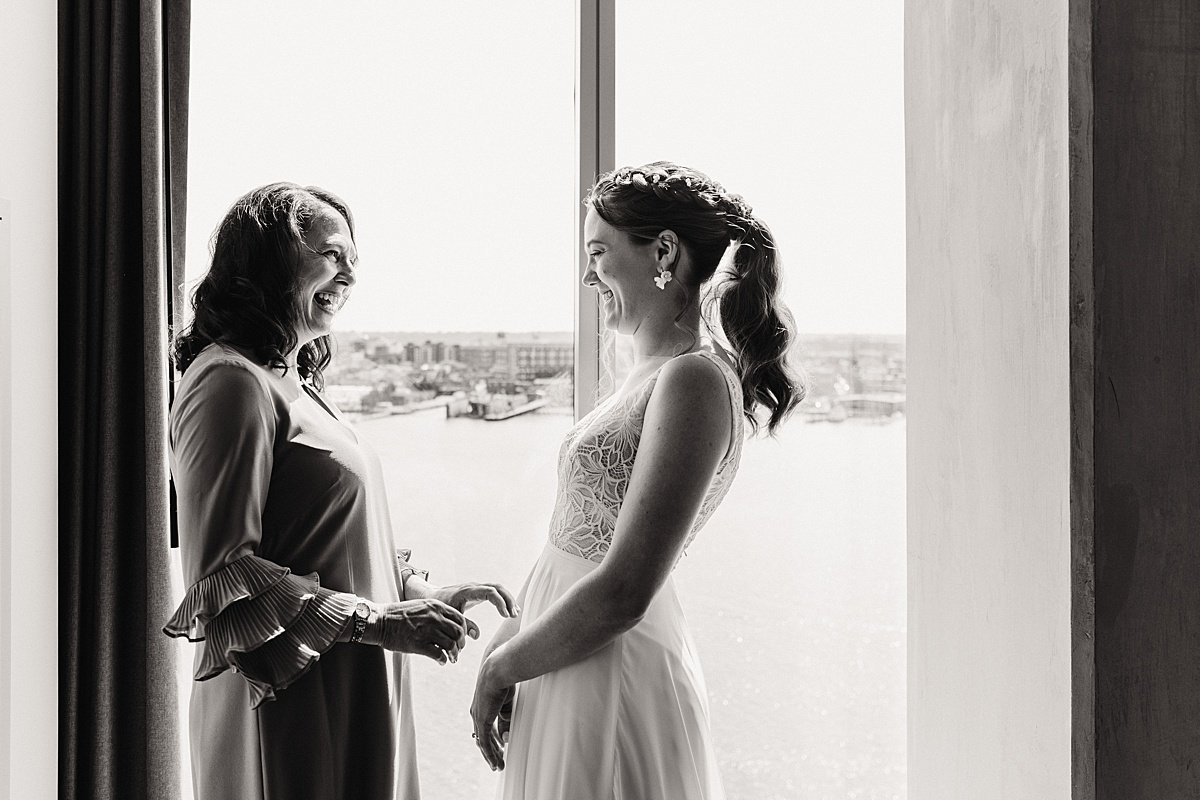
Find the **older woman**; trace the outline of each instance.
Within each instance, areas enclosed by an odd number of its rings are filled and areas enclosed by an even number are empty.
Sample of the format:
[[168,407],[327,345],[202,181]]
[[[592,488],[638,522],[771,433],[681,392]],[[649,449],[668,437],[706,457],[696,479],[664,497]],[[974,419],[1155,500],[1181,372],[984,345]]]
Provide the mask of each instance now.
[[176,484],[186,597],[164,630],[205,644],[197,655],[190,719],[192,768],[197,799],[406,800],[419,797],[406,653],[418,653],[447,664],[479,629],[461,613],[476,602],[491,601],[503,616],[516,616],[515,601],[495,583],[432,587],[393,541],[379,461],[320,392],[331,324],[355,285],[356,253],[352,213],[340,199],[319,189],[280,183],[254,190],[236,202],[216,232],[211,268],[194,293],[195,321],[175,342],[175,365],[183,373],[170,416],[171,469]]
[[[696,170],[661,162],[605,174],[588,194],[584,236],[588,259],[582,282],[599,293],[605,325],[632,338],[635,362],[622,388],[571,428],[559,453],[559,485],[549,539],[522,592],[523,619],[504,622],[478,672],[473,707],[474,735],[488,763],[505,771],[501,796],[507,800],[616,800],[623,797],[716,800],[724,796],[709,735],[707,697],[700,667],[671,578],[673,567],[729,489],[738,468],[745,426],[776,428],[799,402],[804,391],[786,362],[793,335],[791,316],[778,299],[779,268],[772,233],[743,200]],[[701,307],[706,288],[712,290],[727,348],[709,338]],[[500,711],[515,689],[510,736]],[[729,273],[717,268],[728,252]]]

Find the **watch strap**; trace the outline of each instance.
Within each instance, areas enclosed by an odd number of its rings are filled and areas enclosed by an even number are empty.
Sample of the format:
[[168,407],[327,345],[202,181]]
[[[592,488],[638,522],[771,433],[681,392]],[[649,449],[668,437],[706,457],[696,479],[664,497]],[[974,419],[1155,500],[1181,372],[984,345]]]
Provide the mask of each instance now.
[[356,606],[352,616],[352,622],[353,626],[349,641],[352,643],[360,643],[365,633],[369,621],[372,614],[372,609],[366,601],[360,600]]

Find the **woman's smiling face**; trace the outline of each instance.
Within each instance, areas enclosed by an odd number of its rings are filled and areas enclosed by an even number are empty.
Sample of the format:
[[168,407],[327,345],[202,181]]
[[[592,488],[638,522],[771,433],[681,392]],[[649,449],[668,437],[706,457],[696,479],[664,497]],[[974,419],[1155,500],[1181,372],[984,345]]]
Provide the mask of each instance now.
[[346,302],[355,283],[355,265],[359,257],[346,218],[331,207],[323,206],[311,219],[299,250],[296,276],[299,308],[297,331],[297,347],[331,332],[333,318]]
[[654,307],[650,292],[657,291],[653,278],[657,274],[654,253],[654,242],[640,240],[608,224],[593,208],[589,208],[584,222],[584,237],[587,259],[582,281],[584,285],[595,289],[600,293],[602,314],[606,327],[618,333],[632,336]]

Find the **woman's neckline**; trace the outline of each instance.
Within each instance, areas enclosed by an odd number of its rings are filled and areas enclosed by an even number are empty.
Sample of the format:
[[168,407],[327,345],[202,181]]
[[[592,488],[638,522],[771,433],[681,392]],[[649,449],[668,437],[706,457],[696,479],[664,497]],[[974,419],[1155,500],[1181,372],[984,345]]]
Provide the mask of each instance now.
[[635,373],[631,370],[620,388],[612,394],[614,399],[620,400],[632,395],[645,386],[648,381],[656,375],[669,363],[673,360],[688,355],[706,353],[716,356],[711,343],[706,342],[694,348],[684,352],[668,356],[644,357],[643,364],[649,359],[655,359],[661,361],[645,372],[643,376],[634,381],[632,380]]
[[299,375],[298,368],[294,365],[289,365],[287,372],[283,374],[268,365],[261,364],[242,348],[231,344],[214,342],[209,345],[231,352],[251,363],[263,370],[275,380],[297,388],[301,394],[305,394],[316,404],[323,414],[345,427],[349,427],[345,420],[336,413],[331,406],[327,403],[313,384]]

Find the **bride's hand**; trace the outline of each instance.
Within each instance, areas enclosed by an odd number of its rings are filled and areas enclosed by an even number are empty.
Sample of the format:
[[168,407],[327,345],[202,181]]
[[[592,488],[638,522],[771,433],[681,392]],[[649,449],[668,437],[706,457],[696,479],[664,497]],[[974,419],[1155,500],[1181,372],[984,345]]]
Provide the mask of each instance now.
[[507,732],[507,722],[501,719],[501,709],[506,701],[511,702],[514,686],[503,684],[496,674],[490,657],[484,661],[479,670],[471,710],[474,731],[472,735],[484,758],[493,770],[502,770],[504,766],[504,744],[501,740],[501,734]]

